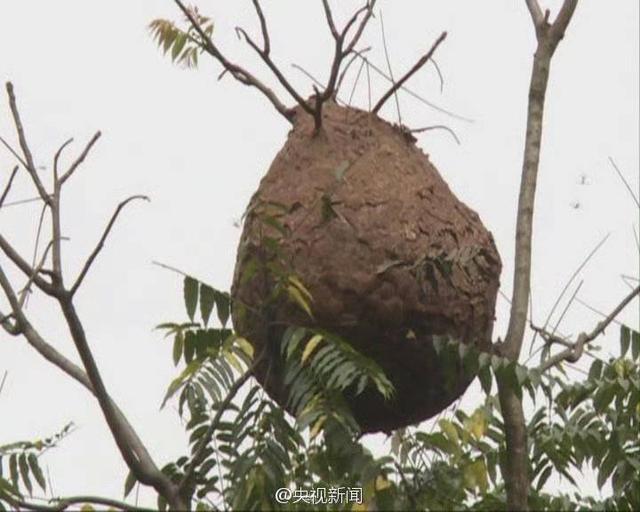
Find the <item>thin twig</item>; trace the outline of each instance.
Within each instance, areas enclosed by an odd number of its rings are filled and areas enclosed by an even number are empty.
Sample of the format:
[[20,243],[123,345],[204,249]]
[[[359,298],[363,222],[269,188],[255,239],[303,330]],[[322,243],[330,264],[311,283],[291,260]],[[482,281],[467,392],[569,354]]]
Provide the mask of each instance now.
[[564,361],[568,361],[574,363],[582,356],[584,346],[591,342],[599,336],[604,333],[605,329],[613,322],[618,314],[635,298],[640,294],[640,286],[638,286],[625,297],[603,321],[599,322],[593,330],[589,333],[584,332],[579,335],[575,343],[570,347],[551,357],[538,367],[539,372],[543,372],[554,366]]
[[561,323],[574,301],[580,289],[584,283],[582,279],[574,291],[557,321],[551,333],[555,333],[558,329]]
[[5,200],[9,193],[14,179],[19,169],[18,165],[14,167],[12,171],[8,181],[2,194],[0,197],[0,209],[2,208]]
[[[351,58],[344,67],[338,79],[333,96],[335,100],[336,99],[340,89],[348,71],[353,63],[358,57],[358,53],[364,54],[371,50],[371,47],[367,47],[357,52],[359,53],[354,52]],[[364,66],[364,60],[362,64]]]
[[0,381],[0,395],[1,395],[8,375],[8,371],[5,370],[5,371],[1,380]]
[[[89,141],[80,155],[73,163],[67,171],[61,176],[59,180],[61,185],[65,183],[71,176],[79,166],[84,160],[90,151],[93,146],[98,140],[101,136],[101,132],[99,131],[94,134],[94,135]],[[64,148],[66,144],[61,147],[60,151]]]
[[24,157],[23,163],[27,171],[30,175],[35,186],[42,200],[46,203],[50,203],[50,198],[43,185],[37,173],[32,154],[26,139],[23,126],[17,106],[13,86],[11,82],[6,82],[6,89],[9,97],[10,107],[12,114],[19,141]]
[[[389,95],[393,94],[395,101],[398,119],[398,124],[402,126],[402,119],[399,100],[397,90],[397,84],[396,84],[389,55],[382,14],[380,16],[381,35],[382,35],[384,53],[388,71],[391,78],[392,84],[391,92]],[[375,106],[373,111],[376,115],[379,110],[387,99],[387,96],[383,96],[379,103]]]
[[[583,261],[572,274],[562,290],[551,309],[544,323],[543,328],[546,329],[555,311],[566,292],[574,280],[598,251],[610,237],[610,232],[604,238],[600,240]],[[530,347],[530,356],[535,340],[535,334]]]
[[612,157],[609,157],[609,161],[616,172],[625,186],[632,198],[638,208],[640,208],[640,202],[636,196],[628,182],[616,164]]
[[97,245],[85,263],[73,286],[69,289],[69,294],[73,296],[83,281],[94,261],[102,249],[107,238],[120,213],[125,206],[132,201],[138,199],[147,201],[151,201],[147,196],[141,195],[136,195],[128,198],[120,203],[117,207],[105,229]]
[[[475,120],[458,114],[439,106],[423,97],[411,89],[405,86],[402,86],[401,90],[427,106],[439,112],[455,119],[469,123],[474,123]],[[384,71],[369,60],[364,56],[359,54],[355,49],[354,51],[361,59],[365,60],[368,64],[376,73],[387,81],[392,82],[391,78]]]
[[265,16],[260,5],[259,0],[253,0],[253,4],[259,18],[262,33],[263,37],[263,50],[266,55],[269,55],[271,47],[269,34]]
[[53,285],[42,278],[35,273],[33,268],[13,247],[0,233],[0,248],[4,253],[22,272],[28,278],[33,276],[33,283],[43,292],[50,296],[56,296],[57,292]]
[[435,69],[439,78],[440,84],[440,93],[442,94],[444,90],[444,77],[440,68],[440,67],[437,62],[433,57],[430,62],[431,62]]
[[438,38],[427,53],[395,84],[381,98],[373,109],[373,113],[377,113],[384,104],[397,90],[403,86],[405,82],[425,64],[432,57],[439,45],[443,42],[447,35],[447,32],[443,32]]
[[[583,306],[593,312],[601,316],[606,318],[608,315],[598,310],[591,306],[587,303],[583,301],[578,297],[576,297],[575,301],[579,303]],[[623,325],[622,323],[615,319],[614,318],[613,322],[621,326]]]
[[410,130],[411,133],[420,133],[432,130],[438,130],[438,129],[447,131],[454,139],[458,145],[462,145],[461,144],[460,140],[454,131],[449,127],[445,125],[432,125],[434,126],[429,126],[421,128],[415,129]]

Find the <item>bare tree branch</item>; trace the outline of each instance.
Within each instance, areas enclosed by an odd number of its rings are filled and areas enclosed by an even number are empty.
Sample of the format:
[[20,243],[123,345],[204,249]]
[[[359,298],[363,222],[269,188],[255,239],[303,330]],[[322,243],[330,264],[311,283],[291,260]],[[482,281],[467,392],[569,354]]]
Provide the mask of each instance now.
[[20,145],[25,159],[21,160],[35,185],[39,195],[44,202],[48,204],[50,202],[50,198],[44,187],[38,175],[31,151],[27,143],[22,123],[17,106],[13,86],[11,82],[6,82],[6,88],[9,98],[10,106]]
[[60,512],[66,510],[75,505],[89,504],[96,505],[101,505],[112,509],[126,511],[141,511],[148,510],[116,500],[97,496],[84,496],[58,497],[45,500],[50,504],[39,503],[18,498],[5,493],[2,499],[19,510],[28,510],[38,512]]
[[303,109],[313,115],[313,109],[309,106],[308,102],[304,100],[284,76],[277,66],[275,64],[268,53],[267,53],[257,45],[242,27],[236,27],[237,33],[241,35],[253,50],[260,56],[263,61],[276,77],[281,84]]
[[[532,17],[538,43],[534,57],[529,90],[525,145],[516,224],[516,242],[514,264],[514,278],[512,302],[507,333],[500,350],[502,355],[513,361],[517,361],[520,355],[526,325],[531,287],[531,258],[534,204],[540,157],[545,100],[552,58],[576,7],[577,0],[565,0],[556,21],[551,27],[548,23],[548,10],[543,17],[537,0],[525,0]],[[529,490],[529,461],[527,457],[527,433],[521,399],[507,381],[497,377],[500,402],[504,420],[507,445],[506,469],[511,478],[506,479],[507,508],[511,510],[527,510]]]
[[281,102],[273,91],[253,75],[241,67],[229,61],[219,50],[208,35],[204,31],[198,22],[181,0],[174,0],[180,9],[201,38],[201,47],[214,58],[237,80],[245,85],[255,87],[266,96],[279,113],[291,123],[292,123],[295,114],[293,110],[287,107]]
[[70,297],[74,295],[84,279],[94,261],[104,246],[106,240],[122,209],[129,203],[134,200],[140,199],[142,200],[149,201],[149,197],[142,195],[136,195],[128,198],[120,203],[117,207],[105,229],[97,245],[85,263],[75,282],[69,291]]
[[260,5],[259,0],[252,0],[256,11],[259,18],[263,39],[263,52],[269,56],[271,47],[269,34],[265,16]]
[[0,196],[0,209],[1,209],[3,205],[5,200],[9,193],[14,179],[16,175],[19,168],[18,166],[17,166],[13,168],[13,169],[3,192]]
[[447,35],[447,32],[443,32],[438,38],[427,53],[396,83],[386,92],[374,107],[372,111],[373,113],[377,113],[385,103],[397,90],[403,86],[405,82],[423,66],[427,62],[428,62],[438,47],[445,39]]
[[422,133],[428,131],[434,130],[438,130],[438,129],[447,131],[454,139],[459,146],[462,143],[454,131],[450,128],[444,125],[432,125],[434,126],[429,126],[421,128],[415,129],[410,130],[411,133]]
[[[83,162],[95,143],[96,143],[101,136],[101,132],[97,131],[87,144],[84,149],[80,155],[73,163],[67,171],[61,176],[59,181],[61,185],[65,183],[71,176],[79,166]],[[66,146],[66,142],[61,148],[56,156],[56,161],[60,151]]]
[[531,16],[533,23],[536,28],[541,27],[544,21],[545,17],[542,10],[539,5],[538,0],[526,0],[526,4]]
[[[543,372],[565,361],[573,363],[577,362],[582,355],[584,350],[584,346],[591,342],[604,333],[605,329],[609,326],[626,306],[635,298],[640,295],[640,286],[638,286],[628,294],[605,319],[598,323],[590,333],[584,332],[580,334],[574,343],[569,343],[566,349],[551,357],[538,367],[539,372]],[[543,331],[541,333],[542,337],[549,336],[552,341],[558,341],[555,337]]]
[[[429,107],[450,117],[469,123],[473,123],[475,121],[470,118],[462,116],[444,108],[428,100],[407,87],[405,86],[400,88],[406,93]],[[394,83],[391,77],[384,71],[369,60],[357,50],[353,50],[353,53],[357,55],[362,60],[368,64],[367,69],[371,68],[380,76],[389,82]]]
[[56,297],[57,291],[52,284],[48,282],[38,275],[34,273],[34,269],[13,247],[0,233],[0,248],[9,259],[29,278],[33,276],[33,282],[41,291],[50,296]]

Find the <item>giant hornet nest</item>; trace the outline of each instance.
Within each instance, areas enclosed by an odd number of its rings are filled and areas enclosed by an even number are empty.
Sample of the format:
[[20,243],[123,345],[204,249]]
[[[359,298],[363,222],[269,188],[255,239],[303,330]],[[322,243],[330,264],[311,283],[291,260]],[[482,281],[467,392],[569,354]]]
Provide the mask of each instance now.
[[235,328],[259,349],[269,344],[275,347],[257,371],[257,377],[270,395],[285,407],[288,393],[282,384],[282,365],[269,359],[279,357],[279,344],[286,324],[317,326],[346,338],[359,351],[378,362],[395,387],[395,397],[388,401],[371,388],[349,402],[363,432],[394,429],[423,420],[440,412],[463,393],[473,378],[459,368],[452,387],[445,386],[441,365],[432,345],[433,335],[449,336],[486,350],[490,344],[501,265],[492,237],[475,213],[456,198],[429,159],[404,133],[375,115],[329,102],[323,109],[322,132],[315,137],[313,119],[300,113],[285,145],[278,154],[251,201],[241,240],[232,296],[244,304],[258,305],[267,301],[272,286],[257,277],[241,282],[244,266],[264,251],[266,205],[280,205],[272,211],[285,231],[277,236],[280,250],[313,297],[313,322],[302,310],[284,301],[277,304],[271,314],[272,327],[256,314],[234,315]]
[[[288,109],[266,85],[249,72],[228,60],[201,27],[201,18],[176,0],[189,20],[202,49],[220,62],[227,73],[242,83],[257,88],[293,126],[291,133],[261,182],[248,207],[238,253],[232,291],[234,328],[264,355],[254,374],[273,399],[287,408],[288,391],[284,383],[280,344],[286,325],[314,327],[340,335],[363,354],[379,363],[396,389],[393,399],[386,401],[372,388],[359,395],[347,393],[347,400],[363,432],[388,431],[424,420],[443,410],[463,393],[474,377],[448,365],[446,377],[433,344],[434,336],[447,336],[486,351],[490,346],[501,264],[493,239],[475,212],[458,200],[407,130],[390,124],[378,116],[381,107],[432,55],[446,36],[444,32],[412,69],[390,87],[370,112],[340,105],[338,91],[350,63],[359,54],[355,48],[373,14],[375,0],[369,0],[338,30],[327,0],[321,1],[336,46],[328,83],[307,100],[302,98],[273,63],[266,20],[258,0],[253,1],[263,34],[260,46],[242,28],[237,31],[274,73],[299,106]],[[274,278],[266,270],[274,252],[312,294],[313,318],[288,300],[273,300]],[[255,272],[256,261],[265,263],[261,271]]]

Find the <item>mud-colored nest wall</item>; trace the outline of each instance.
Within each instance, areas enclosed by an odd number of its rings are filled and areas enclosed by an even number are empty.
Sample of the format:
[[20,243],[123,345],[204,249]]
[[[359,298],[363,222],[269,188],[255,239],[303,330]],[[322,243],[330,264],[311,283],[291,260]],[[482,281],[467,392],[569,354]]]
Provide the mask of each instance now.
[[278,154],[250,202],[240,243],[232,292],[235,301],[257,309],[267,303],[271,284],[262,278],[241,279],[251,261],[264,252],[265,224],[259,213],[261,205],[278,205],[278,220],[286,232],[268,231],[278,238],[279,249],[293,271],[313,295],[313,320],[293,304],[283,301],[271,307],[269,325],[261,315],[234,312],[235,330],[253,343],[258,354],[267,345],[265,361],[256,369],[257,378],[276,401],[285,407],[287,400],[279,348],[285,324],[321,327],[344,337],[357,349],[379,363],[395,387],[394,399],[386,402],[375,390],[367,390],[349,403],[363,432],[388,431],[424,420],[440,412],[462,394],[473,379],[459,368],[446,386],[441,364],[432,344],[433,335],[447,335],[486,350],[490,345],[501,264],[492,236],[482,224],[477,214],[456,198],[429,159],[407,134],[370,113],[329,103],[324,106],[321,133],[314,134],[313,118],[299,111],[286,143]]

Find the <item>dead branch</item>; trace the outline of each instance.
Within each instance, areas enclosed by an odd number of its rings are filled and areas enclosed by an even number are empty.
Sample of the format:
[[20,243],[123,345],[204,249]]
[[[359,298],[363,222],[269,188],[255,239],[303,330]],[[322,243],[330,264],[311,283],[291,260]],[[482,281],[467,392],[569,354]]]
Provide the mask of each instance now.
[[9,193],[14,179],[16,175],[19,168],[18,166],[17,166],[13,168],[13,169],[3,192],[0,196],[0,209],[1,209],[3,205],[5,200]]
[[106,240],[118,217],[124,207],[133,200],[142,199],[140,200],[150,201],[149,197],[142,195],[136,195],[128,198],[120,203],[117,207],[105,229],[98,243],[86,261],[81,271],[73,285],[69,291],[69,295],[73,296],[81,285],[91,266],[102,249]]
[[280,114],[292,124],[294,117],[294,111],[283,104],[272,90],[250,73],[243,68],[229,61],[219,50],[208,35],[204,31],[192,14],[186,7],[181,0],[174,0],[174,1],[189,21],[191,25],[196,31],[201,39],[200,44],[201,48],[213,57],[237,80],[245,85],[257,88],[272,104]]
[[[597,324],[591,332],[582,332],[573,343],[562,342],[567,348],[551,357],[538,367],[539,372],[543,372],[565,361],[572,363],[578,362],[583,353],[584,347],[591,342],[604,333],[605,329],[609,326],[626,306],[635,298],[640,295],[640,286],[637,286],[618,304],[606,318]],[[540,329],[540,333],[544,340],[548,339],[552,342],[558,342],[558,337]]]
[[447,32],[443,32],[438,38],[427,53],[422,57],[418,61],[404,76],[387,91],[373,108],[372,112],[377,114],[378,112],[389,98],[403,86],[406,81],[431,59],[432,55],[434,54],[438,47],[447,37]]

